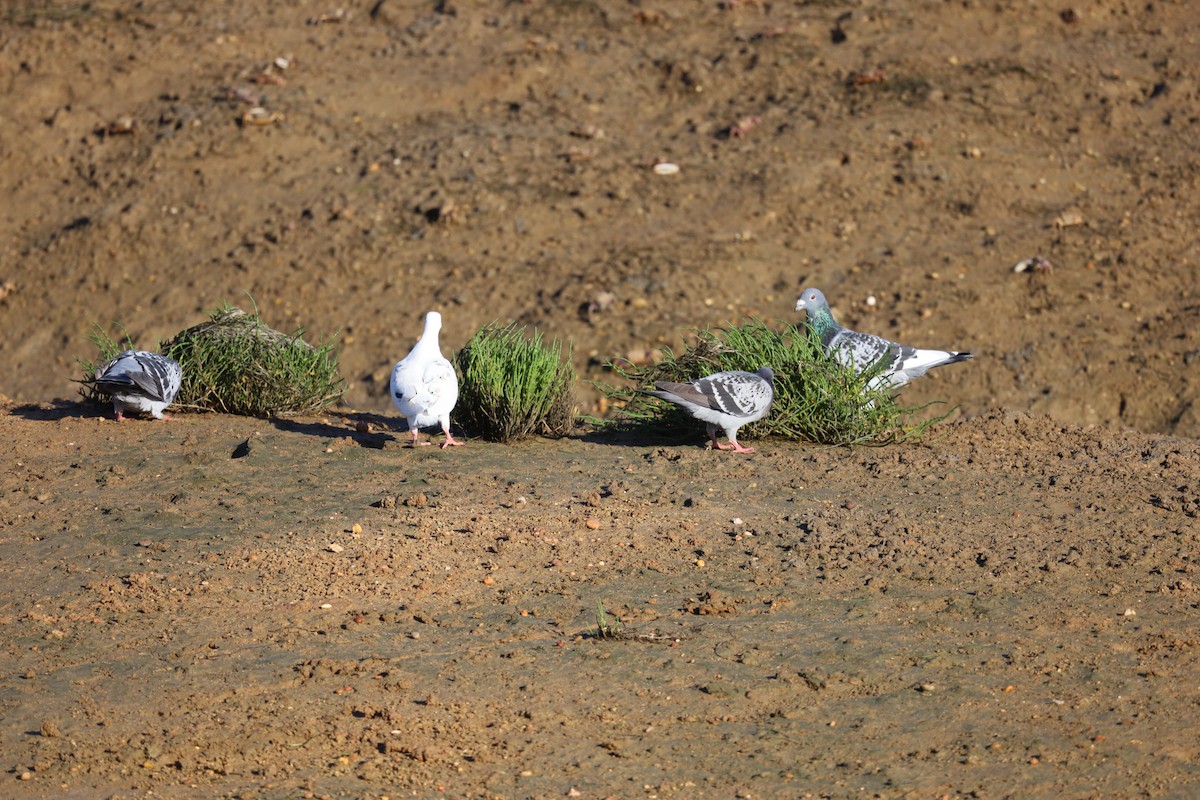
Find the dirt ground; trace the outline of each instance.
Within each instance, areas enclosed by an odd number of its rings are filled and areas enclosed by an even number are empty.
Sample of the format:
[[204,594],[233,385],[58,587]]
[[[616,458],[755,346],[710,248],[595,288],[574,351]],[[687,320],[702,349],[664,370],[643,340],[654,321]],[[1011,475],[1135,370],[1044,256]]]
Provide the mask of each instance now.
[[[528,2],[13,2],[0,7],[0,432],[15,453],[0,476],[0,797],[883,797],[1190,797],[1200,793],[1197,578],[1200,495],[1200,298],[1197,16],[1189,2],[984,3],[533,0]],[[581,379],[610,380],[608,358],[646,361],[696,328],[757,315],[786,325],[803,286],[822,287],[843,323],[918,345],[972,350],[977,357],[911,384],[904,401],[960,404],[962,413],[924,443],[848,452],[768,440],[750,457],[704,451],[700,443],[589,436],[440,450],[404,448],[385,390],[389,367],[415,342],[425,310],[442,310],[447,352],[489,321],[515,319],[571,342]],[[321,419],[270,420],[179,413],[171,421],[119,423],[71,399],[93,324],[149,347],[250,293],[269,325],[340,337],[348,405]],[[596,391],[580,382],[581,411],[598,412]],[[1051,268],[1013,271],[1037,255]],[[596,636],[602,605],[612,636]]]

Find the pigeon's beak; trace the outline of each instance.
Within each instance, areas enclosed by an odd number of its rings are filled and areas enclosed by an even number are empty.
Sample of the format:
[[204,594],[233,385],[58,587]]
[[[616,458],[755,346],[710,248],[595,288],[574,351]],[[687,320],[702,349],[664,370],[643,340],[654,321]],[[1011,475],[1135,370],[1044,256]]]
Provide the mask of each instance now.
[[796,303],[795,310],[798,311],[804,310],[806,308],[804,298],[799,298]]

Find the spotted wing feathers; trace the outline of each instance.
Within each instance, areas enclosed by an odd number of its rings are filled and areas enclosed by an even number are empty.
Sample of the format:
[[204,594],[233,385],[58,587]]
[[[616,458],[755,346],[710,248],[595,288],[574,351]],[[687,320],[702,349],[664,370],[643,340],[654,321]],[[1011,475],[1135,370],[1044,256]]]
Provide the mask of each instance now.
[[182,369],[176,361],[160,354],[130,350],[119,354],[98,368],[94,385],[97,390],[111,396],[120,395],[140,396],[152,401],[169,404],[173,401],[181,386],[182,380]]
[[764,410],[770,403],[773,397],[772,385],[757,374],[733,371],[714,374],[690,383],[655,382],[656,390],[649,393],[662,399],[736,417],[750,417]]

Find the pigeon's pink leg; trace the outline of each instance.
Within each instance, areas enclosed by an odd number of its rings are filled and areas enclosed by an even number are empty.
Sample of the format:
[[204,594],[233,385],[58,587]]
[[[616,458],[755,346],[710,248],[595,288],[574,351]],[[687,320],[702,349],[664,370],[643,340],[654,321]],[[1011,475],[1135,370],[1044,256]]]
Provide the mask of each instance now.
[[413,437],[412,446],[428,446],[432,443],[428,441],[419,441],[419,430],[414,428],[412,431]]
[[723,449],[718,440],[716,430],[716,426],[712,424],[707,424],[706,429],[711,441],[712,447],[715,450],[719,450]]
[[730,437],[729,441],[729,445],[721,445],[717,437],[716,430],[716,426],[709,424],[707,430],[714,450],[730,450],[740,453],[750,453],[754,452],[753,448],[748,448],[744,447],[737,442],[735,438]]
[[464,443],[453,439],[449,429],[448,424],[444,424],[442,428],[445,434],[446,440],[440,448],[445,449],[450,446],[460,446]]

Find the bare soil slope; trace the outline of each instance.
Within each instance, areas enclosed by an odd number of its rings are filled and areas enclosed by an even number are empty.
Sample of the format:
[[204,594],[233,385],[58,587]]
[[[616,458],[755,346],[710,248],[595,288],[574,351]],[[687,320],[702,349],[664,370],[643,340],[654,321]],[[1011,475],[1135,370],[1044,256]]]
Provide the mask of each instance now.
[[[424,310],[444,310],[446,346],[456,348],[488,320],[518,319],[570,340],[586,376],[611,356],[643,359],[687,330],[755,315],[786,321],[804,284],[823,287],[844,322],[920,345],[973,350],[980,358],[912,388],[911,400],[946,399],[973,413],[996,405],[1044,412],[1066,422],[1116,424],[1192,436],[1200,433],[1193,362],[1200,350],[1200,285],[1197,281],[1197,17],[1186,3],[1091,2],[1062,8],[1033,3],[800,3],[560,0],[519,3],[399,2],[329,4],[98,0],[92,3],[20,2],[5,7],[0,52],[0,282],[11,283],[0,306],[0,391],[19,401],[66,396],[90,326],[120,321],[143,347],[183,329],[224,300],[244,305],[250,291],[272,326],[342,334],[352,407],[385,409],[387,370],[415,339]],[[1055,265],[1050,272],[1013,273],[1013,264],[1039,254]],[[655,174],[659,160],[680,165],[676,175]]]

